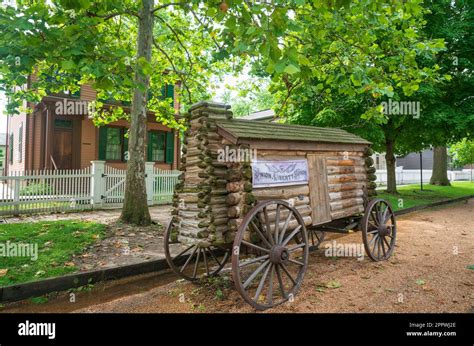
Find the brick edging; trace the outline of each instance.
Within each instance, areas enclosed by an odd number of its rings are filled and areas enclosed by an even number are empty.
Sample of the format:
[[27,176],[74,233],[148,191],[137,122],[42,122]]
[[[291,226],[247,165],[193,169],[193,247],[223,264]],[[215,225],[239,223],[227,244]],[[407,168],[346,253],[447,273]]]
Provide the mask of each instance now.
[[0,287],[0,302],[11,302],[38,296],[58,291],[63,291],[103,281],[113,280],[131,276],[169,269],[166,259],[158,259],[134,264],[91,271],[75,273],[31,282],[16,284],[4,287]]
[[417,211],[437,206],[442,205],[454,203],[474,198],[474,195],[467,195],[469,196],[465,196],[446,200],[439,201],[424,205],[420,205],[395,211],[394,213],[398,216]]

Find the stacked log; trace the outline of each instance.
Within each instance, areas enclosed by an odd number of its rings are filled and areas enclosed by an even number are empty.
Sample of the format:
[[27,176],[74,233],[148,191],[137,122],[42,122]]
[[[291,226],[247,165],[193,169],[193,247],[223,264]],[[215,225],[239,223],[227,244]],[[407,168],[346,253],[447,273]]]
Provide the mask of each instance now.
[[185,134],[181,169],[183,173],[180,177],[180,181],[176,187],[173,202],[173,212],[176,224],[174,228],[178,231],[175,237],[180,242],[184,244],[198,244],[202,246],[207,246],[211,244],[218,245],[224,242],[224,234],[227,229],[228,218],[225,203],[227,196],[226,163],[217,161],[218,152],[222,147],[222,139],[217,133],[215,119],[230,119],[233,113],[228,110],[229,106],[213,103],[202,102],[192,106],[185,116],[187,128]]
[[[236,232],[243,220],[243,218],[253,206],[255,201],[255,198],[252,192],[252,185],[251,180],[252,176],[251,163],[250,161],[246,161],[242,162],[228,163],[227,180],[227,186],[226,186],[228,193],[226,200],[227,214],[229,221],[227,225],[227,231],[225,235],[225,241],[228,243],[233,242]],[[247,147],[236,147],[224,140],[223,144],[233,149],[239,150],[251,150]]]
[[364,211],[364,201],[363,197],[365,188],[367,184],[367,171],[365,165],[364,151],[345,151],[343,152],[328,152],[326,155],[326,164],[330,210],[331,219],[333,220],[354,215]]
[[376,170],[373,159],[371,156],[373,155],[373,151],[371,148],[367,147],[364,152],[365,163],[365,167],[367,176],[367,193],[369,198],[374,197],[377,195],[376,190],[376,184],[375,182],[377,178],[376,173],[375,175]]
[[[302,217],[304,222],[307,226],[312,224],[312,209],[310,203],[310,196],[309,198],[310,191],[308,185],[298,185],[294,186],[287,186],[271,187],[254,189],[253,194],[257,201],[270,200],[283,200],[287,202],[298,210]],[[276,220],[276,211],[270,207],[268,210],[268,216],[271,223]],[[282,212],[280,216],[281,223],[283,223],[287,215],[287,212]],[[288,229],[290,230],[296,225],[296,221],[294,219],[289,225]]]

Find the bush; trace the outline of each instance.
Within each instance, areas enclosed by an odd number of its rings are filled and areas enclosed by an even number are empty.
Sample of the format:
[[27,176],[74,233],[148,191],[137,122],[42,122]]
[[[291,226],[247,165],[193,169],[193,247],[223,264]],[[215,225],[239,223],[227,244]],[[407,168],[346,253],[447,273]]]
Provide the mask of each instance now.
[[26,186],[20,190],[20,195],[24,195],[22,196],[29,195],[48,194],[52,194],[53,192],[53,188],[49,184],[43,183],[34,183]]

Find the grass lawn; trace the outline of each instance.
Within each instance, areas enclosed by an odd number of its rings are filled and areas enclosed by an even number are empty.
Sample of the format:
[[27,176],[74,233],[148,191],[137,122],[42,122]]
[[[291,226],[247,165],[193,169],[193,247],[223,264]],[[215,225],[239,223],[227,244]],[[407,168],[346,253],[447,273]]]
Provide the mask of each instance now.
[[[70,220],[57,221],[30,223],[0,224],[0,286],[38,280],[51,277],[59,276],[78,270],[71,261],[74,254],[80,254],[89,245],[95,242],[105,234],[105,225],[96,223]],[[35,256],[25,257],[13,256],[11,244],[19,244],[37,244],[37,259],[33,260]],[[6,249],[10,243],[10,250]],[[33,253],[30,248],[29,254]]]
[[[451,182],[452,186],[438,186],[423,184],[423,191],[420,190],[420,184],[403,186],[398,188],[399,195],[388,194],[382,190],[377,190],[378,196],[376,196],[390,201],[394,210],[403,209],[419,205],[427,204],[438,201],[470,195],[474,195],[474,182]],[[398,204],[402,199],[403,205]]]

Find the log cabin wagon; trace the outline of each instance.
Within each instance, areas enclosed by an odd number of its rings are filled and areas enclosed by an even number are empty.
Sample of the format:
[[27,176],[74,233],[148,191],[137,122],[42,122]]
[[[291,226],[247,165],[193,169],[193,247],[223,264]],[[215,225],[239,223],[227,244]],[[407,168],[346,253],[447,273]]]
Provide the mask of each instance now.
[[246,302],[258,309],[267,309],[293,298],[300,287],[307,265],[309,252],[320,245],[326,232],[347,232],[360,229],[367,255],[374,261],[384,260],[390,257],[395,245],[396,233],[396,220],[390,204],[384,200],[375,198],[375,174],[369,141],[340,129],[258,122],[233,119],[229,106],[215,103],[202,102],[192,106],[185,116],[188,126],[184,141],[180,181],[177,185],[173,202],[173,217],[165,232],[165,254],[170,267],[183,278],[193,281],[219,273],[230,257],[232,261],[232,275],[236,288]]

